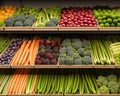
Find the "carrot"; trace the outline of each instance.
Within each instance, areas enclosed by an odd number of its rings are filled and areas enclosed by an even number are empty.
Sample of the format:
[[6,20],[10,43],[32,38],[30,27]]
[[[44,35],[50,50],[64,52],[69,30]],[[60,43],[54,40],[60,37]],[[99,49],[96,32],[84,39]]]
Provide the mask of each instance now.
[[8,94],[11,94],[11,92],[14,86],[15,81],[16,83],[17,75],[19,74],[20,70],[16,70],[16,71],[12,77],[10,83],[8,87],[8,92],[7,90]]
[[29,47],[31,43],[31,41],[28,41],[28,42],[25,47],[22,53],[20,58],[19,59],[19,60],[18,64],[20,65],[24,57],[26,51]]
[[30,94],[34,94],[32,93],[34,92],[37,80],[37,77],[38,69],[35,76],[35,79],[32,87],[30,91]]
[[32,53],[34,54],[31,56],[34,56],[30,59],[32,59],[32,61],[31,65],[34,65],[35,61],[35,56],[36,58],[37,51],[39,47],[39,41],[41,40],[36,40],[36,43],[34,47],[34,51]]
[[27,43],[26,41],[23,41],[23,43],[20,48],[20,51],[16,59],[13,63],[17,65],[18,62],[21,57],[21,55]]
[[19,82],[22,82],[20,80],[22,72],[23,72],[23,69],[19,71],[21,72],[19,73],[15,83],[14,84],[13,91],[12,89],[12,94],[15,94],[16,92],[17,89],[18,91],[18,86]]
[[24,57],[21,63],[23,66],[24,64],[24,63],[27,59],[28,61],[29,49],[27,49]]

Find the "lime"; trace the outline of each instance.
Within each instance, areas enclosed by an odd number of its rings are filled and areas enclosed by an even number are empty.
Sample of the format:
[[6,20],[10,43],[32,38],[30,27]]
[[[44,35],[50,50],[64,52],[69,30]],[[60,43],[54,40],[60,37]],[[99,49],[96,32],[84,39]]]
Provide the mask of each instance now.
[[105,23],[104,27],[105,26],[106,27],[110,27],[110,24],[109,23]]
[[107,21],[108,20],[103,20],[103,23],[106,23]]
[[104,27],[104,23],[100,23],[99,27],[100,25],[100,27]]
[[117,19],[113,19],[113,23],[116,24],[118,23],[118,20]]
[[117,19],[120,24],[120,18]]
[[112,19],[110,18],[108,18],[107,21],[107,23],[112,23]]
[[102,16],[101,18],[99,15],[98,20],[102,20]]
[[0,26],[1,28],[4,24],[4,20],[0,20]]
[[104,16],[102,16],[103,19],[107,19],[106,18],[105,14]]
[[111,27],[115,27],[115,24],[113,23],[112,22]]
[[114,15],[111,16],[113,20],[114,19],[117,17]]
[[102,20],[98,20],[99,23],[103,23],[103,21]]
[[117,27],[120,27],[120,23],[117,23]]

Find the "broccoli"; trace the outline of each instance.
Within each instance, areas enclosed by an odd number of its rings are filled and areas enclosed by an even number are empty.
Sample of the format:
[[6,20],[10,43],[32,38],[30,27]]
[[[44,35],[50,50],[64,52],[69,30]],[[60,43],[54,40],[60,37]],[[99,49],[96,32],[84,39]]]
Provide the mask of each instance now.
[[66,49],[68,52],[74,50],[75,50],[72,46],[68,46],[67,48],[66,46]]
[[82,64],[82,60],[83,59],[79,58],[74,60],[74,64]]
[[113,74],[111,74],[107,76],[108,81],[117,81],[117,76]]
[[84,48],[89,47],[89,40],[83,39],[83,42],[82,47]]
[[66,57],[66,54],[62,53],[58,56],[61,57]]
[[85,50],[84,52],[84,56],[91,56],[90,50]]
[[66,56],[65,59],[65,64],[70,64],[70,65],[74,63],[74,58],[71,56]]
[[114,94],[118,94],[119,90],[119,86],[118,82],[114,81],[109,81],[108,84],[108,86],[110,93]]
[[102,94],[109,94],[109,88],[105,86],[101,86],[99,89],[99,92]]
[[66,53],[66,48],[64,47],[60,49],[60,55],[62,53]]
[[13,26],[15,21],[15,18],[13,17],[8,17],[7,20],[6,18],[4,22],[6,26]]
[[78,54],[78,53],[74,53],[73,55],[74,59],[77,59],[82,57]]
[[49,21],[47,22],[46,22],[45,26],[48,27],[55,27],[56,26],[53,22]]
[[79,48],[78,51],[79,55],[82,56],[84,55],[84,50],[86,49],[82,48]]
[[82,59],[82,64],[92,64],[92,61],[90,56],[84,56]]
[[82,48],[82,42],[74,42],[76,43],[72,43],[72,46],[76,49]]
[[59,21],[55,18],[50,19],[51,23],[52,22],[57,26],[59,23]]
[[71,46],[71,42],[70,39],[65,39],[64,41],[63,39],[62,46],[62,47],[66,47]]
[[17,16],[16,15],[16,19],[15,17],[16,21],[23,21],[24,22],[26,18],[25,19],[25,15],[21,14]]
[[107,86],[108,82],[107,79],[108,78],[101,75],[99,77],[98,75],[97,81],[96,79],[97,84],[99,87],[103,86]]
[[75,51],[68,51],[67,54],[67,56],[73,56],[74,52]]
[[36,19],[34,15],[32,14],[31,14],[27,16],[27,19],[31,19],[34,23]]
[[75,38],[73,38],[71,39],[72,43],[75,43],[79,41],[80,43],[81,41],[82,40]]
[[26,19],[24,22],[24,26],[32,26],[33,25],[33,21],[30,19]]
[[21,21],[15,21],[14,26],[23,26],[23,22]]
[[59,60],[60,65],[61,64],[65,64],[65,58],[64,57],[60,57]]

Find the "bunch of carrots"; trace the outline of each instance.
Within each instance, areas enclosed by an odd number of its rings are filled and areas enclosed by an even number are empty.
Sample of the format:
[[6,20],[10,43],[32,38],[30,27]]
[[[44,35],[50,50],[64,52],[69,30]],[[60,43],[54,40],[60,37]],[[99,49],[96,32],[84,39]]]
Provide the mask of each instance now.
[[1,6],[0,9],[0,20],[4,20],[9,17],[13,15],[17,8],[12,6]]
[[13,58],[10,64],[13,65],[34,65],[35,61],[35,59],[39,46],[39,44],[40,40],[38,36],[36,36],[31,40],[27,40],[29,41],[24,40],[21,46],[16,53]]

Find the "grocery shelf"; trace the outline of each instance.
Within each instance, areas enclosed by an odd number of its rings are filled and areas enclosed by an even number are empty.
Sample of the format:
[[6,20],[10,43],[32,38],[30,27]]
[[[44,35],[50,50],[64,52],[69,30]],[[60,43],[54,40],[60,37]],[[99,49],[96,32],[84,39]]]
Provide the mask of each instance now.
[[10,65],[0,65],[0,68],[3,69],[10,68]]
[[33,27],[33,30],[36,31],[58,31],[58,27]]
[[59,66],[57,65],[35,65],[35,68],[51,68],[49,69],[55,68],[59,68]]
[[12,65],[11,68],[34,68],[34,65]]
[[59,68],[93,68],[95,66],[93,65],[59,65]]

